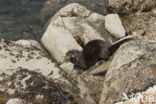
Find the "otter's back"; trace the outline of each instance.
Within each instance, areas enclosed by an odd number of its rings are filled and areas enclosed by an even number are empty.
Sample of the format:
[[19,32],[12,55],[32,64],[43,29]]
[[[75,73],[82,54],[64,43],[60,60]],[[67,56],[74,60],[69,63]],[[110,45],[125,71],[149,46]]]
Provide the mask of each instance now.
[[101,58],[106,59],[108,59],[109,55],[109,47],[112,45],[110,43],[105,41],[96,39],[97,40],[93,40],[89,42],[84,46],[83,51],[84,55],[86,59],[86,61],[93,61],[97,60]]

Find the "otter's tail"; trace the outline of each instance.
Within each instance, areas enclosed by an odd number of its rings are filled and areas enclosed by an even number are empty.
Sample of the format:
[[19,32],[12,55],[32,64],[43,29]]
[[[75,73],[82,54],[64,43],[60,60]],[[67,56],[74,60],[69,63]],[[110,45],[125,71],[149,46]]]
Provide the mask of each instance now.
[[121,45],[125,42],[130,41],[128,40],[133,40],[135,38],[132,36],[127,36],[123,38],[112,44],[110,48],[109,47],[110,55],[111,56],[120,46]]

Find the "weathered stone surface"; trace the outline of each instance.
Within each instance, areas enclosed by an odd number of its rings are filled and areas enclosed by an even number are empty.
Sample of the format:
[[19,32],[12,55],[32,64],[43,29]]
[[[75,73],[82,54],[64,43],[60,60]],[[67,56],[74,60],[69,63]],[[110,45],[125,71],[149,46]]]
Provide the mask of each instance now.
[[[44,50],[36,41],[28,40],[29,41],[22,40],[14,42],[8,41],[1,39],[0,44],[0,102],[5,104],[8,99],[16,97],[21,98],[29,102],[32,102],[38,104],[47,104],[51,103],[58,104],[99,104],[99,100],[101,104],[112,104],[112,102],[120,102],[123,96],[121,92],[125,92],[128,96],[132,92],[136,93],[141,92],[146,92],[146,89],[155,85],[156,85],[155,68],[156,57],[154,53],[156,52],[156,42],[138,40],[127,43],[120,48],[109,60],[105,62],[101,65],[97,64],[86,71],[77,70],[73,68],[73,64],[66,62],[66,55],[65,55],[68,50],[76,49],[80,50],[82,49],[80,45],[84,45],[89,41],[95,39],[102,39],[111,42],[115,40],[105,28],[106,19],[104,16],[86,9],[84,6],[75,3],[66,6],[59,11],[51,20],[47,30],[45,34],[45,39],[46,43],[44,44],[48,50],[50,50],[53,57],[57,62],[58,68],[56,65],[50,58]],[[146,13],[142,13],[132,14],[127,17],[126,16],[122,18],[124,24],[130,31],[130,32],[138,34],[147,40],[156,40],[155,31],[155,9],[148,13],[142,4],[141,4],[139,8],[140,11],[146,11]],[[57,3],[69,1],[71,0],[48,0],[46,5],[48,9],[52,9],[56,12],[53,6],[57,6],[57,4],[50,5],[52,4],[50,3],[59,2]],[[30,0],[20,1],[22,5],[26,5],[30,3]],[[155,89],[151,89],[151,93],[150,91],[149,94],[155,94]],[[147,4],[153,0],[148,0],[142,3]],[[129,9],[125,9],[125,11],[120,13],[126,14]],[[85,4],[92,2],[91,0]],[[4,18],[0,18],[2,22]],[[133,2],[138,3],[138,0]],[[134,10],[133,5],[131,10]],[[125,1],[121,1],[117,3],[124,2]],[[148,5],[152,8],[151,4]],[[36,31],[31,31],[34,32],[36,35]],[[28,20],[23,22],[29,22]],[[2,27],[0,30],[4,30]],[[124,7],[118,7],[121,8],[126,8]],[[79,0],[81,2],[85,2],[83,1]],[[0,12],[4,10],[0,10]],[[0,5],[1,7],[1,0]]]
[[[0,102],[2,103],[2,99],[5,103],[4,99],[4,97],[7,102],[7,99],[14,97],[21,98],[27,101],[27,102],[31,102],[33,104],[51,104],[49,103],[56,104],[75,104],[73,103],[79,104],[83,104],[80,97],[78,95],[78,88],[76,91],[75,88],[68,85],[68,84],[58,82],[54,82],[56,81],[52,79],[49,79],[35,72],[31,71],[29,71],[26,69],[19,68],[19,71],[17,71],[14,73],[10,75],[6,74],[0,74],[0,78],[4,80],[0,80]],[[15,91],[15,93],[10,94],[10,89]],[[6,104],[10,104],[10,101]],[[18,104],[22,104],[24,103],[20,103]],[[15,104],[13,103],[11,103],[11,104]]]
[[73,50],[74,49],[80,50],[82,49],[74,39],[70,33],[66,30],[58,26],[55,26],[50,24],[47,29],[42,38],[42,41],[47,50],[48,50],[53,58],[59,63],[63,63],[65,59],[66,55],[66,54],[69,50]]
[[35,71],[44,75],[45,76],[53,78],[58,80],[63,78],[60,72],[60,69],[56,67],[55,63],[51,61],[49,57],[46,52],[42,50],[40,46],[37,42],[29,40],[23,40],[12,42],[14,41],[9,41],[1,39],[0,40],[0,71],[1,69],[0,73],[10,73],[10,74],[15,71],[17,71],[19,67],[28,69],[32,71]]
[[128,31],[132,32],[136,32],[138,35],[142,36],[142,39],[149,40],[156,40],[156,19],[153,13],[154,12],[148,12],[146,13],[134,14],[127,16],[123,17],[122,20],[123,24],[128,30]]
[[60,66],[69,76],[76,80],[77,84],[78,89],[79,87],[79,92],[80,90],[79,96],[81,96],[81,98],[86,98],[84,99],[83,99],[85,104],[95,104],[99,101],[101,92],[103,87],[103,83],[105,74],[107,72],[108,64],[109,66],[108,62],[106,62],[101,65],[100,66],[98,62],[97,64],[86,71],[85,71],[78,69],[74,69],[74,68],[73,64],[68,62],[69,63],[64,63],[61,65]]
[[63,70],[71,77],[75,79],[77,79],[77,77],[81,74],[80,70],[76,69],[74,69],[74,64],[73,64],[70,62],[66,62],[60,65],[60,66],[62,69]]
[[9,99],[6,103],[7,104],[28,104],[25,100],[17,98],[11,98],[13,99]]
[[128,42],[119,48],[114,57],[110,65],[105,77],[104,85],[101,97],[100,104],[105,104],[103,103],[110,104],[121,101],[123,92],[129,95],[131,92],[136,93],[140,91],[144,91],[148,88],[154,86],[152,85],[156,85],[156,75],[155,77],[156,65],[156,42],[145,41],[139,40],[134,41]]
[[105,19],[105,27],[111,34],[117,38],[121,38],[125,36],[126,34],[126,32],[123,26],[122,27],[122,23],[120,19],[118,14],[110,14],[106,16]]
[[153,10],[152,8],[151,14],[152,16],[156,17],[156,6]]
[[154,0],[133,0],[135,1],[131,0],[107,0],[107,3],[108,11],[111,12],[122,14],[129,14],[139,11],[148,11],[155,7],[156,3],[156,1]]
[[[135,67],[136,72],[134,70],[134,74],[135,73],[139,72],[141,72],[139,78],[134,80],[135,83],[138,79],[139,81],[135,86],[139,86],[138,89],[132,85],[130,85],[133,82],[127,82],[130,80],[134,78],[132,77],[131,77],[129,73],[133,73],[133,69],[134,67],[129,67],[128,65],[132,63],[133,61],[137,60],[141,63],[142,61],[146,61],[146,59],[140,61],[139,57],[140,57],[149,52],[154,48],[156,43],[149,42],[147,41],[142,41],[138,40],[131,43],[131,42],[126,44],[122,50],[122,48],[117,52],[116,52],[112,62],[111,61],[110,67],[108,63],[98,67],[98,68],[93,67],[87,71],[80,73],[76,70],[73,69],[73,64],[69,63],[64,63],[59,66],[70,76],[70,77],[75,79],[79,89],[80,89],[80,95],[83,99],[85,96],[84,102],[87,103],[97,103],[99,102],[101,90],[103,91],[100,103],[103,104],[104,103],[112,104],[112,102],[116,102],[120,101],[122,97],[122,93],[119,93],[125,91],[127,94],[132,91],[132,92],[136,93],[135,90],[140,91],[145,91],[145,87],[150,87],[150,85],[147,81],[151,82],[154,86],[155,82],[153,80],[155,80],[153,76],[152,78],[153,82],[149,81],[149,76],[146,75],[147,74],[153,75],[148,70],[148,66],[143,66],[139,65]],[[83,41],[85,45],[89,40],[96,39],[95,37],[90,37],[90,35],[87,36],[89,37],[85,37],[81,34],[90,34],[94,33],[97,36],[99,36],[108,41],[113,40],[110,35],[106,34],[104,34],[105,32],[105,17],[87,10],[87,9],[77,4],[70,4],[72,5],[68,5],[60,10],[51,20],[50,25],[56,26],[66,31],[77,40],[77,41],[80,45],[82,40]],[[138,20],[133,21],[134,24],[136,21],[136,27],[133,28],[127,27],[131,30],[136,30],[134,31],[130,31],[143,36],[145,31],[141,29],[143,29],[142,27],[138,32],[137,28],[138,29],[144,25],[143,27],[147,26],[144,24],[148,24],[148,26],[153,28],[148,28],[148,34],[149,32],[152,36],[155,30],[154,25],[155,18],[153,18],[153,15],[147,16],[149,15],[142,15],[145,14],[150,14],[154,12],[149,13],[133,14],[134,15],[138,18]],[[128,70],[126,72],[122,74],[123,78],[121,78],[120,79],[118,70],[122,69],[122,67],[126,68]],[[124,87],[124,79],[127,79],[126,75],[128,75],[129,80],[127,80],[125,85],[129,85],[127,88]],[[114,82],[109,82],[112,84],[108,85],[107,84],[112,77],[113,81]],[[144,68],[147,73],[142,73],[141,68]],[[141,79],[145,79],[146,81],[145,80],[146,85],[141,84],[143,83]],[[142,23],[138,21],[139,19],[139,16],[144,16],[140,18],[143,22]],[[142,77],[142,76],[146,76],[148,78],[147,79]],[[105,75],[106,74],[106,79],[100,75],[105,76]],[[106,83],[103,88],[103,82]],[[132,24],[129,26],[131,27],[132,26],[133,27]],[[129,22],[131,24],[132,20]],[[86,33],[86,30],[90,30],[88,31]],[[123,20],[124,22],[125,24],[125,20]],[[107,69],[109,69],[107,73]],[[134,75],[131,76],[135,76],[135,74]],[[146,19],[141,19],[144,18]],[[147,19],[150,18],[152,19]],[[81,41],[78,40],[80,39]],[[102,73],[100,72],[103,71]],[[120,71],[123,72],[125,71]]]
[[[109,64],[109,62],[105,62],[101,65],[100,65],[96,64],[98,65],[92,67],[86,71],[81,74],[78,78],[80,79],[78,79],[79,87],[80,89],[85,88],[85,92],[84,90],[80,90],[84,92],[80,92],[80,96],[84,97],[86,98],[88,97],[89,98],[93,100],[95,101],[93,102],[99,103],[100,97],[103,87],[103,83],[105,79],[105,75],[107,71]],[[85,96],[87,95],[87,97],[86,97]]]
[[16,41],[17,46],[18,45],[22,45],[26,47],[31,47],[29,48],[34,47],[35,47],[41,50],[43,50],[43,49],[39,43],[37,41],[33,40],[20,40]]
[[[81,50],[81,48],[77,43],[82,44],[84,43],[85,44],[90,41],[94,39],[98,39],[105,40],[103,39],[110,41],[112,37],[110,35],[106,30],[104,27],[105,20],[104,16],[100,15],[101,14],[94,13],[90,11],[83,6],[79,4],[75,3],[73,3],[64,7],[58,11],[54,17],[52,17],[47,29],[42,38],[42,41],[44,45],[58,63],[63,63],[65,59],[65,55],[67,51],[74,49]],[[76,42],[75,40],[76,40],[78,41]]]
[[82,98],[86,98],[84,100],[85,104],[96,104],[96,102],[93,95],[92,96],[92,91],[91,91],[89,86],[88,85],[85,81],[85,80],[80,77],[78,77],[78,87],[80,90],[80,95]]
[[[47,82],[48,78],[52,79],[52,81],[58,85],[60,84],[60,86],[65,86],[65,88],[61,91],[66,91],[67,86],[67,90],[75,93],[77,97],[74,100],[79,99],[79,100],[87,94],[90,89],[86,87],[83,87],[88,84],[82,80],[78,80],[78,79],[82,72],[80,73],[79,74],[79,70],[74,70],[73,68],[73,64],[67,63],[63,63],[60,67],[60,68],[56,67],[56,64],[52,62],[49,58],[49,57],[44,50],[36,41],[28,40],[13,41],[9,41],[2,39],[0,41],[0,72],[0,95],[7,95],[5,96],[0,96],[0,103],[5,102],[9,99],[15,96],[19,98],[25,98],[26,101],[32,102],[32,100],[33,99],[37,99],[35,101],[46,101],[48,102],[44,104],[48,104],[51,98],[49,93],[50,93],[54,92],[50,90],[44,92],[42,92],[46,94],[41,94],[42,85],[48,86],[50,82]],[[79,102],[83,104],[95,104],[95,100],[90,90],[89,96],[88,94],[86,98]],[[26,99],[30,97],[33,96],[31,99]],[[54,90],[58,90],[55,87]],[[35,96],[34,94],[32,95],[31,93],[35,93]],[[67,96],[64,93],[63,96]],[[42,79],[43,81],[45,83],[42,83]],[[34,90],[34,89],[38,89],[39,90]],[[36,103],[39,104],[43,104],[41,103]],[[74,101],[72,102],[76,102],[78,101]],[[60,92],[61,93],[59,90],[58,93]]]
[[83,99],[85,103],[86,104],[95,104],[99,102],[100,96],[103,86],[103,82],[105,78],[104,76],[107,71],[110,61],[106,62],[103,62],[105,63],[101,62],[99,64],[99,62],[94,66],[93,66],[89,69],[86,71],[81,70],[77,68],[75,69],[72,63],[69,62],[61,64],[60,66],[62,69],[63,70],[71,77],[76,80],[77,86],[78,87],[80,92],[79,95],[80,96],[82,97],[80,98],[86,98],[84,99]]

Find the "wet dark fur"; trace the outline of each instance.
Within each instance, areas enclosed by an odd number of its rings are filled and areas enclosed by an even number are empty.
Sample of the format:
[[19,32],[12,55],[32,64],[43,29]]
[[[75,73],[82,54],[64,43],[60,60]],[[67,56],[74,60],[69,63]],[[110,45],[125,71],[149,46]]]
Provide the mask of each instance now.
[[66,54],[67,56],[74,65],[80,67],[80,68],[85,70],[92,66],[93,65],[100,59],[108,60],[110,56],[114,53],[116,49],[118,49],[120,45],[124,43],[124,42],[128,40],[129,39],[125,40],[124,40],[114,45],[112,45],[108,42],[101,40],[95,39],[97,40],[93,40],[89,42],[86,44],[81,52],[77,50],[72,50],[67,52]]

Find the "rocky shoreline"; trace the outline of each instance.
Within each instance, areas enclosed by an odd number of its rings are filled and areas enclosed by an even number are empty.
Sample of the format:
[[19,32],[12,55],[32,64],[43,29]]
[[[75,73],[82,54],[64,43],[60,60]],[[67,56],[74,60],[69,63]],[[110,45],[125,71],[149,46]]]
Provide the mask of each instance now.
[[[156,103],[156,36],[156,0],[147,0],[132,2],[128,0],[123,1],[117,0],[108,0],[104,1],[100,0],[99,5],[104,5],[101,3],[107,3],[108,14],[102,14],[107,11],[105,10],[97,12],[93,11],[97,10],[94,5],[90,6],[93,10],[88,9],[87,3],[93,2],[94,0],[83,4],[75,3],[71,0],[65,0],[67,5],[57,7],[62,9],[53,9],[57,10],[56,14],[51,13],[54,0],[47,0],[45,3],[43,8],[40,13],[44,15],[39,17],[42,18],[44,25],[41,32],[42,36],[41,41],[43,45],[34,40],[23,40],[13,41],[5,39],[0,39],[0,104],[74,104],[134,104],[134,100],[138,104],[143,104]],[[135,39],[122,44],[116,52],[106,61],[100,61],[86,71],[75,69],[73,64],[67,60],[66,53],[71,50],[82,50],[84,45],[90,41],[96,39],[104,40],[113,43],[119,39],[128,35],[130,36],[135,35]],[[130,96],[133,94],[135,95],[139,94],[146,98],[142,99],[136,98],[139,96]],[[49,16],[52,16],[50,20],[45,23]],[[63,1],[56,0],[57,5]],[[124,98],[127,94],[129,102]],[[24,4],[30,3],[31,1],[27,0]]]

